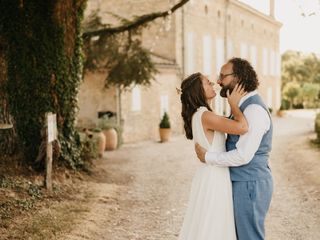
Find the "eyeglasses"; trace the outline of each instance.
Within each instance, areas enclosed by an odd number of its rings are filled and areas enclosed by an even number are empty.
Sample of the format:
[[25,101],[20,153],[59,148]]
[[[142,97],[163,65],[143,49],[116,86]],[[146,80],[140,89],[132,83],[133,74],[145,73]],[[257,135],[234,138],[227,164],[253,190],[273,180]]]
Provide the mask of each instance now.
[[218,78],[220,80],[222,80],[228,76],[233,75],[234,75],[234,73],[230,73],[228,74],[220,74]]

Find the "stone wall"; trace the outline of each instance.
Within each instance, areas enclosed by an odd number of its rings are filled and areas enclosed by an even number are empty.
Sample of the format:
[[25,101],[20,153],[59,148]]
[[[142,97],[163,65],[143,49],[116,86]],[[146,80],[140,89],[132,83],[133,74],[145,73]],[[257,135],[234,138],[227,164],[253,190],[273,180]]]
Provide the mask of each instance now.
[[[211,1],[207,0],[199,1],[193,0],[186,4],[183,9],[178,10],[170,19],[159,19],[151,24],[142,33],[143,44],[154,54],[159,71],[154,82],[149,88],[139,86],[139,90],[121,92],[121,116],[123,124],[123,136],[124,142],[130,142],[149,139],[159,141],[158,126],[163,108],[167,105],[174,135],[183,133],[183,126],[181,116],[181,104],[178,96],[174,88],[180,85],[182,78],[193,72],[199,71],[204,73],[209,64],[205,67],[205,55],[210,57],[210,74],[206,74],[212,81],[216,81],[222,64],[231,57],[240,57],[247,58],[254,66],[258,74],[260,81],[259,91],[268,106],[274,109],[280,108],[280,66],[279,43],[279,32],[281,24],[269,16],[263,14],[236,0],[219,0]],[[80,103],[79,122],[83,124],[95,123],[98,111],[117,111],[117,97],[115,89],[103,89],[105,74],[99,73],[97,74],[87,74],[81,87],[79,98]],[[164,0],[136,0],[132,1],[122,0],[113,1],[89,0],[87,14],[94,9],[100,9],[100,14],[106,23],[119,24],[119,20],[110,13],[130,19],[135,16],[168,9],[174,1]],[[228,114],[228,109],[225,100],[216,98],[214,105],[218,113]],[[134,94],[139,95],[140,101],[140,111],[133,108]],[[189,70],[190,53],[192,52],[193,70]],[[207,49],[204,44],[210,37],[211,49]],[[190,32],[193,37],[193,44],[189,47]]]

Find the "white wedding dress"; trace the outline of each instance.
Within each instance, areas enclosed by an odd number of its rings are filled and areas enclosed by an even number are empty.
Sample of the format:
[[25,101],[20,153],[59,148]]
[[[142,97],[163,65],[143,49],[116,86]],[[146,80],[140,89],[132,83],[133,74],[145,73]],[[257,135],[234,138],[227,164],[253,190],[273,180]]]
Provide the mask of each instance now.
[[[190,196],[185,217],[179,237],[179,240],[236,240],[235,228],[233,211],[232,186],[229,173],[229,169],[226,167],[213,166],[199,162],[199,166],[192,181]],[[208,111],[206,107],[200,107],[193,116],[192,121],[192,125],[194,142],[198,143],[209,151],[220,152],[225,152],[225,134],[220,132],[215,131],[212,144],[210,144],[206,137],[202,126],[201,117],[204,111]]]

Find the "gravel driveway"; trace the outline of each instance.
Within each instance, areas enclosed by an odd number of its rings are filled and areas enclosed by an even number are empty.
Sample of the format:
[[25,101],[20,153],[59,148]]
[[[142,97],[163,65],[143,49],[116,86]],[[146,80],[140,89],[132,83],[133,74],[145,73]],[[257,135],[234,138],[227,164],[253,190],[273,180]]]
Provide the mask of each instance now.
[[[67,239],[146,240],[172,240],[177,239],[185,211],[193,175],[198,164],[193,149],[193,142],[187,140],[182,136],[174,137],[169,143],[143,142],[132,144],[127,144],[117,151],[106,153],[105,158],[97,162],[96,176],[90,184],[95,193],[95,201],[91,203],[91,211],[84,219],[80,219],[71,233],[60,238]],[[275,180],[275,189],[270,212],[267,221],[267,240],[320,240],[320,151],[310,147],[309,138],[314,137],[313,128],[314,111],[293,111],[283,118],[274,117],[275,132],[271,160],[271,166]]]

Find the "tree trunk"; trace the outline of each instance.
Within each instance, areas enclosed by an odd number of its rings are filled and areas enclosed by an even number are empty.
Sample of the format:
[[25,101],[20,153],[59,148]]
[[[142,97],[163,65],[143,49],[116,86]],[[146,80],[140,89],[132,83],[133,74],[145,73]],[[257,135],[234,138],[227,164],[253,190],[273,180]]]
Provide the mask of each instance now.
[[[5,55],[7,50],[7,46],[4,40],[0,35],[0,124],[12,124],[12,118],[10,115],[9,110],[8,97],[6,88],[7,78],[7,68],[6,57]],[[16,135],[13,127],[12,129],[0,130],[0,156],[8,155],[12,155],[16,148]]]
[[77,95],[82,76],[81,29],[81,23],[86,0],[1,0],[0,9],[6,9],[0,13],[0,30],[6,37],[8,45],[7,63],[7,86],[10,111],[15,121],[16,130],[27,162],[34,166],[41,142],[45,141],[45,137],[42,133],[45,125],[45,113],[50,112],[56,113],[59,134],[58,138],[61,144],[61,154],[59,158],[60,162],[66,163],[73,168],[82,164],[80,157],[80,143],[79,136],[75,129],[75,122],[77,110]]

